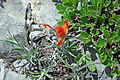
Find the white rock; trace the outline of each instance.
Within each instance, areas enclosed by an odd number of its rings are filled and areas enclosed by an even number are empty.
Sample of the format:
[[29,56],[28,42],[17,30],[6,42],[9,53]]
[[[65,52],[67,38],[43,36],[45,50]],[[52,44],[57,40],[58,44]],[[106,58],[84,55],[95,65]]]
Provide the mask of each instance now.
[[9,70],[10,71],[6,72],[6,75],[5,80],[31,80],[28,78],[26,78],[26,75],[21,75]]
[[0,80],[4,80],[5,74],[5,64],[3,64],[3,60],[1,58],[0,60]]

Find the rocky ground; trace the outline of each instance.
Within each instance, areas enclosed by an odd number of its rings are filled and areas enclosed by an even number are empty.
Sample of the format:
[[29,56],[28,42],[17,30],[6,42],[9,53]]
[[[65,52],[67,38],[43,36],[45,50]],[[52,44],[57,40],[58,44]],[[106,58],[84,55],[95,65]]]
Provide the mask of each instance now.
[[[26,10],[28,3],[31,3],[32,13],[32,17],[36,23],[46,23],[52,26],[54,26],[58,23],[56,22],[61,19],[61,15],[57,13],[57,11],[55,5],[57,0],[7,0],[7,3],[0,3],[0,40],[1,40],[5,39],[5,35],[8,34],[8,30],[11,34],[13,34],[22,42],[24,42],[23,37],[24,37],[25,27],[25,22]],[[3,42],[0,42],[0,80],[31,80],[27,77],[26,79],[26,74],[25,76],[24,72],[19,72],[19,68],[16,68],[22,64],[24,64],[24,60],[21,64],[16,64],[16,61],[12,59],[13,54],[9,52],[12,46],[7,44]],[[101,64],[96,64],[97,72],[96,70],[97,75],[95,75],[88,73],[86,76],[86,78],[92,78],[92,80],[116,80],[115,76],[112,77],[110,74],[110,68],[108,67],[106,67]],[[15,62],[11,65],[10,61]],[[91,49],[90,52],[93,52]],[[95,60],[99,62],[99,61],[95,59]],[[92,55],[95,56],[97,55]],[[58,1],[59,3],[59,0]]]

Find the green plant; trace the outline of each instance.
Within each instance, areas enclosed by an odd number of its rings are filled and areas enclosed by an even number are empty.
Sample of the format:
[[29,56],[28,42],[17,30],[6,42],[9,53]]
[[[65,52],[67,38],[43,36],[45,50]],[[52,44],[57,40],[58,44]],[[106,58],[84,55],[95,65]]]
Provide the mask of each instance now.
[[52,65],[46,62],[46,58],[42,57],[41,58],[42,54],[40,50],[40,47],[34,48],[31,42],[31,45],[28,44],[27,39],[27,34],[25,34],[25,44],[23,44],[14,37],[14,35],[11,35],[9,32],[9,35],[7,35],[5,40],[2,41],[4,41],[15,46],[11,51],[14,51],[19,54],[15,56],[20,58],[18,62],[18,63],[22,61],[22,60],[26,60],[27,61],[26,64],[22,65],[21,68],[26,67],[24,66],[29,65],[29,68],[26,68],[27,77],[28,76],[30,77],[34,80],[34,79],[45,80],[46,78],[46,77],[51,79],[54,78],[47,73],[52,69]]
[[[92,67],[88,69],[91,69],[91,71],[94,71],[95,67],[95,66],[92,65],[95,64],[100,64],[96,62],[92,62],[91,63],[89,54],[86,54],[83,56],[81,58],[79,54],[75,59],[79,58],[79,59],[76,64],[72,62],[69,60],[73,58],[67,59],[69,57],[65,55],[62,55],[59,49],[56,51],[60,52],[52,55],[50,56],[52,57],[47,58],[49,57],[44,57],[44,56],[41,51],[40,47],[36,47],[35,49],[32,44],[30,45],[28,44],[27,39],[27,33],[25,36],[25,45],[18,41],[14,36],[9,33],[9,34],[4,41],[11,44],[15,46],[15,47],[11,50],[16,52],[19,54],[15,57],[19,57],[21,59],[18,62],[18,63],[23,60],[26,60],[27,61],[26,64],[25,64],[20,68],[26,67],[24,66],[29,65],[29,68],[26,68],[26,75],[30,77],[34,80],[38,79],[39,80],[44,80],[49,79],[53,80],[55,79],[54,74],[58,74],[59,73],[54,73],[55,70],[57,66],[55,65],[59,65],[62,64],[62,67],[67,70],[65,72],[67,71],[68,75],[62,75],[61,79],[62,78],[71,79],[75,79],[79,80],[80,79],[84,80],[84,76],[88,71],[85,72],[81,71],[87,67]],[[84,60],[84,58],[86,58],[87,64],[82,64]],[[46,47],[46,49],[48,48],[49,50],[49,47]],[[53,64],[52,62],[51,64],[52,61],[53,59]],[[75,54],[74,57],[76,57]],[[54,62],[55,61],[56,59],[56,62]]]
[[[85,74],[89,71],[84,72],[83,68],[84,69],[94,72],[96,69],[95,64],[97,64],[96,62],[92,61],[90,54],[86,53],[86,52],[85,48],[88,47],[93,46],[99,56],[101,62],[106,66],[114,66],[112,69],[114,70],[110,73],[113,75],[117,74],[117,76],[120,76],[120,70],[117,65],[118,61],[117,57],[113,56],[116,54],[120,52],[120,22],[119,17],[120,19],[120,14],[116,9],[120,4],[118,0],[113,1],[111,0],[90,0],[90,2],[87,1],[89,0],[62,0],[63,4],[57,4],[56,7],[58,9],[59,13],[63,15],[63,20],[67,19],[69,23],[69,29],[67,37],[66,35],[63,44],[59,46],[58,46],[56,51],[56,54],[52,54],[49,58],[44,56],[42,52],[43,47],[41,48],[40,49],[40,45],[37,47],[33,47],[33,46],[31,41],[31,45],[28,44],[27,39],[27,33],[25,36],[25,45],[18,41],[15,37],[10,34],[4,41],[12,44],[18,46],[12,49],[13,50],[20,54],[16,57],[20,57],[20,61],[24,59],[28,61],[27,62],[23,67],[28,64],[30,65],[30,69],[27,69],[26,70],[27,75],[31,77],[33,80],[37,79],[41,80],[50,79],[54,79],[56,76],[53,75],[56,70],[57,67],[61,67],[62,65],[62,68],[66,69],[66,71],[62,70],[69,75],[65,76],[65,75],[60,76],[63,78],[79,80],[82,79],[84,80]],[[44,48],[46,49],[44,50],[49,49],[52,47],[56,47],[57,46],[48,46]],[[59,21],[58,24],[62,26],[63,25],[63,21]],[[32,71],[31,68],[32,68],[34,69]]]
[[[84,46],[90,47],[91,45],[94,46],[95,50],[97,50],[97,54],[99,55],[100,59],[101,62],[106,66],[114,66],[112,73],[112,75],[118,74],[116,75],[120,76],[120,74],[119,69],[115,68],[117,67],[117,62],[119,62],[120,61],[113,56],[117,53],[120,53],[120,18],[119,8],[117,8],[120,4],[120,3],[118,0],[112,1],[114,0],[90,0],[88,3],[88,0],[62,0],[63,4],[57,4],[56,7],[58,9],[58,13],[63,15],[63,20],[67,19],[69,23],[70,27],[71,26],[69,30],[69,34],[73,34],[75,36],[69,37],[69,38],[73,40],[73,38],[74,37],[74,41],[68,41],[67,40],[65,44],[72,54],[71,57],[74,53],[75,56],[77,50],[79,46],[77,44],[81,40]],[[82,56],[86,53],[83,52],[83,54],[77,54],[76,60],[79,60],[80,56]],[[60,26],[63,22],[64,21],[59,21],[58,23]],[[75,45],[75,40],[78,41]],[[88,67],[90,70],[91,71],[95,69],[91,69]],[[86,61],[86,63],[88,62],[90,61]],[[93,66],[90,68],[94,68]],[[84,59],[87,60],[87,58]]]
[[[91,69],[91,71],[94,71],[95,67],[94,64],[100,64],[98,62],[89,62],[90,61],[89,58],[88,61],[87,60],[88,64],[85,64],[83,65],[82,63],[83,63],[83,61],[85,57],[88,57],[89,54],[87,54],[83,56],[78,60],[77,63],[74,63],[73,62],[71,64],[68,62],[65,61],[65,59],[63,59],[60,55],[57,55],[57,57],[60,60],[60,62],[64,63],[64,66],[67,67],[67,68],[72,70],[72,75],[68,75],[68,77],[70,77],[70,79],[81,80],[81,79],[84,80],[85,78],[85,74],[88,73],[88,71],[82,71],[84,68],[89,67],[89,69]],[[66,60],[69,61],[69,60]],[[68,79],[69,79],[69,78]]]

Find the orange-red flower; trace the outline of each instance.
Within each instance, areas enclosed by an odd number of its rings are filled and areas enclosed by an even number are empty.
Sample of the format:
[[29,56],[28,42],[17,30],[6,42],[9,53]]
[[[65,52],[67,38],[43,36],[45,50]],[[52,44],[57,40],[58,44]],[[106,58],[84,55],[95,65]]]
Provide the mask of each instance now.
[[67,20],[65,20],[62,27],[58,26],[58,27],[55,28],[57,29],[54,29],[50,26],[47,24],[42,24],[46,27],[47,26],[55,32],[56,32],[56,35],[59,39],[60,37],[60,39],[57,44],[56,46],[59,46],[63,44],[64,40],[63,40],[66,36],[68,32],[69,27],[68,24]]

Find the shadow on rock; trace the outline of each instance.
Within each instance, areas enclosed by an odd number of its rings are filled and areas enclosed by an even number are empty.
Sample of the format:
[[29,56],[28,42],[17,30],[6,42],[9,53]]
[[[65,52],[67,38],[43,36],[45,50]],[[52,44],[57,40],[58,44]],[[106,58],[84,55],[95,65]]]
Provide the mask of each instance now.
[[92,47],[87,47],[86,46],[85,51],[88,51],[89,52],[91,56],[91,60],[93,61],[97,60],[97,56],[96,55],[97,51]]
[[105,70],[106,75],[112,78],[111,72],[111,68],[110,67],[106,67]]

